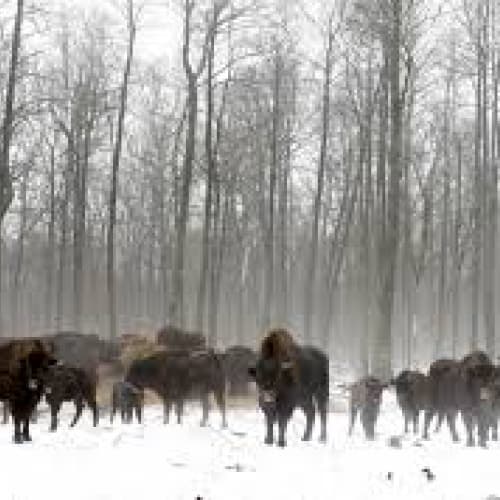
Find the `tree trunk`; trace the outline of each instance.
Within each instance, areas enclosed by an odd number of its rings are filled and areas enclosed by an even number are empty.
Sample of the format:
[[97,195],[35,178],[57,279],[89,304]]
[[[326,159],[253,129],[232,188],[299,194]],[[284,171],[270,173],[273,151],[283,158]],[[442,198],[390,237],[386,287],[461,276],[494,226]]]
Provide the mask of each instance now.
[[377,319],[375,329],[373,374],[383,379],[388,379],[391,374],[391,355],[392,319],[394,296],[395,272],[398,251],[399,229],[400,185],[402,169],[402,101],[400,81],[400,61],[402,10],[402,0],[394,0],[391,5],[391,21],[392,19],[389,53],[390,89],[391,101],[391,140],[389,158],[389,183],[388,206],[386,235],[381,244],[378,267],[380,271],[377,307]]
[[322,111],[322,127],[320,147],[320,153],[316,184],[316,189],[313,210],[313,214],[311,244],[309,263],[306,275],[306,283],[304,299],[305,304],[304,319],[304,337],[305,341],[310,342],[312,338],[312,322],[314,311],[316,284],[316,276],[318,245],[319,220],[322,204],[324,180],[330,121],[330,89],[333,42],[333,16],[330,16],[329,22],[328,39],[328,44],[325,56]]
[[48,242],[46,258],[46,279],[45,302],[45,317],[44,328],[51,332],[53,325],[53,302],[54,292],[53,288],[54,268],[55,242],[55,213],[56,209],[55,204],[55,144],[50,144],[50,162],[49,185],[49,211],[50,215],[48,227],[48,232],[47,236]]
[[136,31],[133,10],[133,0],[129,0],[128,5],[128,21],[129,37],[126,61],[120,93],[120,101],[117,131],[113,153],[112,162],[112,178],[109,202],[109,216],[107,242],[107,281],[108,303],[108,333],[111,340],[116,339],[117,333],[117,326],[115,276],[115,238],[116,216],[116,209],[118,182],[118,175],[122,145],[124,123],[127,101],[128,84],[131,68]]
[[[12,202],[14,194],[13,193],[12,180],[10,170],[10,150],[13,131],[15,95],[16,85],[16,77],[21,41],[21,31],[24,9],[24,0],[17,0],[17,6],[12,37],[11,56],[5,101],[5,111],[2,130],[2,148],[0,154],[0,235],[2,234],[2,230],[4,218]],[[0,335],[3,334],[3,313],[2,304],[3,300],[2,287],[2,260],[1,258],[2,248],[0,244]]]

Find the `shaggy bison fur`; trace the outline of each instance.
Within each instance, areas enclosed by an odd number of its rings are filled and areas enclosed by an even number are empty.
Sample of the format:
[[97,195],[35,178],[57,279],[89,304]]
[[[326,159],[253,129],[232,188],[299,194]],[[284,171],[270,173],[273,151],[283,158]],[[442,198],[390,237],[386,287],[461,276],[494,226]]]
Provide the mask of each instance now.
[[255,379],[259,393],[259,405],[265,416],[266,424],[265,444],[272,444],[274,440],[274,423],[278,423],[278,446],[284,447],[286,443],[285,436],[288,423],[296,407],[301,407],[306,416],[306,428],[302,439],[306,441],[311,439],[315,416],[316,407],[320,415],[321,427],[320,438],[321,442],[326,442],[327,432],[326,428],[329,385],[329,369],[327,356],[321,350],[308,346],[301,347],[295,343],[290,333],[284,329],[274,329],[269,332],[262,342],[256,365],[249,368],[249,374]]

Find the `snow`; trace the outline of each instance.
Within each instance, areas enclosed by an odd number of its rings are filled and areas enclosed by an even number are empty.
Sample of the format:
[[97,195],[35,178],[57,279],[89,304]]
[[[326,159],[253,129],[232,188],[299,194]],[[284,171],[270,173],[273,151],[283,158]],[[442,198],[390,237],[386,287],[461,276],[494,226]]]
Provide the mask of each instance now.
[[[198,496],[205,500],[288,499],[324,500],[329,499],[417,499],[484,500],[500,497],[500,444],[492,442],[487,450],[452,443],[446,426],[427,443],[411,435],[403,437],[401,449],[388,446],[389,437],[401,434],[402,418],[395,404],[393,394],[385,394],[376,441],[366,442],[359,425],[350,439],[347,435],[347,414],[330,412],[328,445],[318,443],[319,424],[315,428],[315,440],[309,443],[301,442],[304,418],[298,410],[289,427],[287,449],[263,445],[263,417],[254,405],[230,408],[228,415],[229,429],[220,430],[220,417],[215,408],[211,413],[209,427],[199,427],[201,411],[196,403],[187,406],[183,424],[171,423],[163,426],[161,407],[146,406],[144,424],[122,424],[118,418],[111,426],[108,415],[103,415],[99,427],[93,428],[88,410],[74,429],[67,428],[74,412],[72,404],[65,406],[61,412],[59,430],[55,433],[48,432],[49,420],[46,411],[32,427],[33,443],[18,445],[12,443],[12,425],[0,426],[1,471],[0,498],[8,500],[40,499],[63,500],[194,499]],[[436,478],[430,481],[422,470],[429,467]]]

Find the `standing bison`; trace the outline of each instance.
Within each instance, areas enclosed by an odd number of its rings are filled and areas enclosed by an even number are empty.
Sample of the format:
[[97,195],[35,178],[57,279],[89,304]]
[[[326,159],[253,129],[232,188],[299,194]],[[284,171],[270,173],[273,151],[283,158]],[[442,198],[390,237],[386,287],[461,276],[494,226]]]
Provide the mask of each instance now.
[[19,443],[31,441],[29,429],[30,418],[42,396],[44,388],[44,380],[49,367],[57,362],[53,356],[51,346],[43,343],[40,339],[22,339],[10,341],[0,346],[0,400],[8,402],[14,421],[14,442]]
[[492,386],[494,380],[495,370],[493,365],[486,354],[476,351],[465,357],[460,361],[442,359],[432,363],[429,372],[430,394],[430,406],[425,415],[424,438],[428,438],[428,431],[431,420],[436,413],[445,415],[454,441],[459,440],[455,426],[456,416],[460,412],[464,422],[467,434],[467,446],[474,446],[475,442],[474,435],[477,428],[479,444],[485,447],[490,426],[494,402],[494,393]]
[[111,423],[113,423],[114,417],[119,408],[120,412],[122,423],[131,423],[133,419],[133,413],[135,412],[138,422],[141,423],[144,403],[144,391],[125,381],[118,381],[113,384],[110,418]]
[[98,411],[96,399],[96,378],[84,370],[80,368],[68,366],[64,364],[60,364],[50,368],[45,378],[45,396],[51,412],[51,418],[50,431],[56,431],[58,424],[58,414],[63,402],[74,402],[76,409],[76,413],[70,425],[71,428],[77,423],[82,414],[85,402],[92,411],[94,428],[98,423]]
[[371,376],[363,378],[350,386],[350,399],[349,403],[350,409],[350,419],[349,434],[351,436],[358,412],[360,412],[361,422],[367,439],[372,440],[375,438],[375,426],[378,418],[383,391],[387,386],[378,379]]
[[326,425],[329,388],[329,375],[328,358],[324,353],[314,347],[297,345],[288,331],[284,329],[274,329],[269,332],[262,342],[259,355],[255,366],[249,368],[249,374],[255,379],[259,393],[259,404],[265,416],[267,429],[265,443],[272,444],[274,440],[274,423],[278,423],[278,446],[284,447],[286,443],[285,438],[287,425],[296,407],[301,407],[306,416],[306,428],[302,439],[306,441],[311,439],[312,431],[315,417],[315,404],[320,415],[321,427],[320,440],[325,443],[327,435]]
[[141,389],[149,389],[157,393],[164,403],[164,422],[168,423],[171,406],[175,405],[178,423],[181,423],[185,401],[189,398],[200,397],[203,413],[201,425],[207,425],[209,409],[209,396],[212,392],[222,415],[222,426],[226,427],[225,386],[225,377],[223,364],[219,355],[212,350],[194,351],[176,351],[160,351],[144,358],[132,362],[126,376],[126,381]]
[[419,419],[420,413],[429,408],[430,402],[430,387],[429,378],[425,375],[417,371],[407,370],[403,370],[396,378],[391,381],[391,385],[395,386],[397,401],[399,406],[403,414],[404,420],[404,431],[406,434],[409,430],[409,424],[412,424],[414,433],[418,433]]

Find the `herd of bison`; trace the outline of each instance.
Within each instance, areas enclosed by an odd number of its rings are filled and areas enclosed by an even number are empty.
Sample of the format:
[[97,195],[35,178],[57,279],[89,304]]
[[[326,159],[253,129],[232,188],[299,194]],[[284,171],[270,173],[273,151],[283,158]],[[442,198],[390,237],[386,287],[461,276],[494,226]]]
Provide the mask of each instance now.
[[[164,424],[168,422],[173,409],[178,424],[182,422],[185,400],[199,398],[202,409],[201,426],[208,424],[209,399],[212,394],[220,411],[222,427],[226,427],[226,396],[248,396],[251,382],[256,383],[259,406],[265,418],[265,444],[274,444],[274,427],[278,428],[277,445],[286,446],[286,427],[295,409],[301,408],[307,418],[302,440],[311,440],[316,413],[320,421],[319,441],[326,442],[329,392],[329,361],[327,355],[316,347],[299,345],[286,329],[276,328],[267,332],[257,352],[245,346],[233,346],[222,352],[207,348],[204,335],[165,326],[154,338],[138,335],[123,335],[118,342],[103,341],[96,336],[65,332],[34,338],[0,339],[0,400],[4,405],[4,423],[8,422],[10,413],[13,419],[15,444],[31,440],[29,426],[36,418],[37,405],[44,397],[50,409],[50,431],[56,431],[58,424],[58,414],[63,402],[73,402],[77,411],[69,426],[76,424],[86,405],[92,412],[94,426],[98,425],[97,383],[105,366],[113,381],[109,393],[111,423],[118,411],[123,422],[129,423],[135,418],[142,423],[146,389],[155,393],[162,400]],[[404,431],[418,432],[420,413],[424,416],[422,437],[427,440],[432,420],[436,417],[437,427],[446,419],[453,441],[459,441],[456,425],[457,416],[461,414],[467,434],[467,445],[472,446],[477,442],[484,447],[489,439],[498,440],[497,423],[500,416],[500,367],[494,365],[485,353],[476,351],[461,360],[441,359],[431,363],[427,374],[406,369],[389,381],[382,381],[372,376],[364,377],[349,386],[349,434],[353,429],[358,413],[367,439],[374,439],[383,390],[393,386],[404,418]]]

